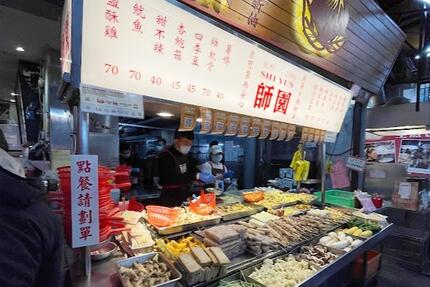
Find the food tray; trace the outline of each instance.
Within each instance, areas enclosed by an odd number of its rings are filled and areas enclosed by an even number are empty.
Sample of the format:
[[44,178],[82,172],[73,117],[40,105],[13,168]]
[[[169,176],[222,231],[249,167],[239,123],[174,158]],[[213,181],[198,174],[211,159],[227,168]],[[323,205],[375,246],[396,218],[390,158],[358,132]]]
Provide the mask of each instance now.
[[[293,202],[279,204],[275,205],[273,205],[267,209],[277,209],[281,208],[295,205],[299,203],[298,201],[291,201]],[[263,205],[258,204],[258,202],[253,204],[263,208],[268,208]]]
[[252,204],[247,203],[243,203],[243,205],[251,207],[251,209],[246,210],[237,212],[225,213],[221,215],[223,221],[229,221],[245,217],[248,217],[257,213],[264,210],[265,209],[261,206],[257,206]]
[[195,230],[201,227],[203,227],[215,225],[219,224],[221,221],[221,216],[219,216],[206,220],[182,225],[178,225],[166,227],[159,228],[155,226],[153,226],[159,235],[170,235],[183,232]]
[[[266,287],[270,287],[272,286],[267,286],[251,278],[250,275],[257,269],[261,268],[264,262],[261,262],[251,267],[245,269],[240,271],[243,277],[244,275],[245,281],[255,284],[257,286]],[[311,265],[317,269],[317,272],[309,277],[309,278],[313,276],[317,273],[322,269],[320,266],[313,264],[310,261],[310,265]],[[281,259],[288,257],[291,253],[289,253],[273,258],[272,259],[272,260]],[[308,278],[304,280],[308,280]],[[298,284],[300,285],[302,282]]]
[[172,287],[176,286],[177,282],[182,278],[182,274],[172,265],[162,253],[156,252],[148,253],[143,255],[122,260],[117,262],[117,271],[119,275],[121,282],[123,286],[127,286],[123,277],[120,272],[120,266],[128,268],[133,267],[133,263],[143,263],[151,259],[158,254],[160,261],[166,264],[168,268],[172,273],[173,279],[164,283],[155,285],[152,287]]

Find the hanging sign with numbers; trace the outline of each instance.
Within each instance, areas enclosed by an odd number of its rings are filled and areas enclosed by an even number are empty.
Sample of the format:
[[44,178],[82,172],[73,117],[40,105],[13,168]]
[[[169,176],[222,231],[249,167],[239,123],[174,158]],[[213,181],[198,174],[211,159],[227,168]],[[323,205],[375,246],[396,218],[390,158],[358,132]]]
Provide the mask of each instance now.
[[270,120],[337,132],[339,131],[351,99],[350,91],[335,84],[314,73],[294,65],[250,42],[226,31],[165,0],[112,0],[110,1],[84,1],[81,80],[83,84],[134,94],[199,106]]

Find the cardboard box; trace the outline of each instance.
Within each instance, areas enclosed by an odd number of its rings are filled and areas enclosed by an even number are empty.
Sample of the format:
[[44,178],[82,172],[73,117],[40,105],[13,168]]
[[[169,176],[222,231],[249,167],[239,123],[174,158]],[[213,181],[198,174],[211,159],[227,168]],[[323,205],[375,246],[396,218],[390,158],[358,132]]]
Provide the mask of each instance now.
[[392,206],[397,208],[416,211],[419,207],[419,183],[415,182],[396,182],[395,187],[395,191],[392,195]]

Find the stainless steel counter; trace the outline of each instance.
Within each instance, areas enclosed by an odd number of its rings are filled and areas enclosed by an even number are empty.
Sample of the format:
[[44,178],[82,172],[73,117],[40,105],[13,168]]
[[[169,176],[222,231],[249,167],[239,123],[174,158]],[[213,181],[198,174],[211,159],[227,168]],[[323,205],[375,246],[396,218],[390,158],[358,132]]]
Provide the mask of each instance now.
[[[372,249],[391,233],[393,228],[393,224],[391,224],[367,240],[361,245],[337,259],[336,261],[322,269],[316,274],[300,285],[300,287],[315,287],[325,282],[332,276],[341,270],[355,259],[366,251]],[[85,287],[89,286],[94,287],[121,287],[120,279],[117,274],[116,265],[115,266],[116,261],[122,259],[122,257],[116,257],[103,261],[93,263],[92,269],[91,278],[77,282],[74,282],[74,286],[81,287]],[[290,250],[273,252],[262,256],[241,264],[238,262],[229,268],[229,272],[225,276],[232,276],[244,269],[250,267],[263,261],[264,259],[277,257],[296,250],[292,249]],[[198,284],[199,287],[208,286],[217,286],[217,281]]]

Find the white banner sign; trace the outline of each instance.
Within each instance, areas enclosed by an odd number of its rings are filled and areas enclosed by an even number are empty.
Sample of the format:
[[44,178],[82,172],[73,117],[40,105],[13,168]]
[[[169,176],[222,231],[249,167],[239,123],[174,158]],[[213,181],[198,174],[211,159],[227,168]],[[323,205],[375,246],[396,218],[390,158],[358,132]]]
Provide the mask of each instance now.
[[82,111],[106,115],[121,116],[125,117],[138,118],[144,119],[144,114],[143,99],[141,96],[94,87],[81,85],[80,104]]
[[71,0],[65,0],[63,8],[62,18],[61,33],[61,59],[62,74],[71,72],[71,65],[72,61],[71,52],[72,48],[71,47],[72,43],[71,42],[72,37],[71,36],[72,11]]
[[99,201],[98,178],[98,156],[94,155],[73,155],[70,157],[71,171],[71,200],[72,238],[72,248],[95,245],[99,243]]
[[259,47],[228,32],[164,0],[113,0],[107,1],[93,0],[84,2],[82,61],[82,83],[99,87],[205,107],[282,122],[337,132],[339,131],[352,96],[350,91],[328,81],[314,73],[291,64]]

